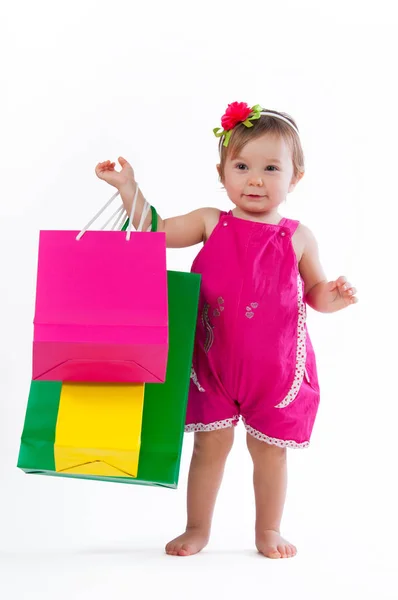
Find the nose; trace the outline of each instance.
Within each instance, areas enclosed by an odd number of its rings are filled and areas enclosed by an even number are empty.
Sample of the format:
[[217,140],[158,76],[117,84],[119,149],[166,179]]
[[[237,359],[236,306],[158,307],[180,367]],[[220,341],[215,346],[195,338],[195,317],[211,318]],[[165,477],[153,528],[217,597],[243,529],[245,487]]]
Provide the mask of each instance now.
[[259,187],[263,186],[263,181],[261,177],[250,177],[249,182],[248,182],[250,185]]

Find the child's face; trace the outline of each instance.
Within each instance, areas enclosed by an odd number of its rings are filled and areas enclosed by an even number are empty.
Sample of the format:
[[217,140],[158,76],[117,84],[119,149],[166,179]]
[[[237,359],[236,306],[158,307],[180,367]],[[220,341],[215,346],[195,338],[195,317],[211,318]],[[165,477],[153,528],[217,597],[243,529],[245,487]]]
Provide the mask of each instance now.
[[228,157],[225,164],[223,184],[231,201],[239,208],[248,213],[268,213],[276,208],[286,199],[286,195],[293,190],[297,182],[293,177],[293,167],[291,151],[284,139],[270,134],[266,134],[247,143],[238,157],[232,159]]

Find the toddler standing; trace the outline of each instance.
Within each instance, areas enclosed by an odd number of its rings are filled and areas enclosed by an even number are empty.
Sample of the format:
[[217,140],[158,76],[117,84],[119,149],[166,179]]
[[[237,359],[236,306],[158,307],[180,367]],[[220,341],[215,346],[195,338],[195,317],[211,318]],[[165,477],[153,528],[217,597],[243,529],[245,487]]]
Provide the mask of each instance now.
[[[298,221],[281,217],[277,210],[304,175],[304,158],[297,125],[288,114],[236,102],[229,105],[221,121],[222,129],[213,130],[219,141],[220,161],[217,167],[220,179],[234,208],[227,213],[214,208],[202,208],[186,215],[158,221],[158,230],[166,233],[166,247],[179,248],[204,243],[193,264],[192,271],[202,276],[199,310],[187,413],[186,431],[195,432],[194,449],[189,473],[187,507],[188,511],[186,531],[166,545],[166,552],[172,555],[187,556],[202,551],[209,539],[213,512],[227,457],[233,444],[234,428],[241,417],[247,432],[247,445],[253,461],[256,510],[256,545],[259,552],[270,558],[293,557],[296,553],[295,546],[280,536],[280,526],[285,499],[287,478],[286,449],[308,447],[318,407],[320,395],[315,356],[306,325],[306,304],[320,312],[337,312],[357,302],[355,290],[343,275],[336,280],[328,281],[319,260],[317,243],[311,231]],[[114,162],[108,161],[97,164],[96,175],[118,189],[126,210],[130,215],[134,197],[136,206],[134,224],[138,225],[146,201],[136,183],[132,166],[120,156],[121,172],[116,171]]]

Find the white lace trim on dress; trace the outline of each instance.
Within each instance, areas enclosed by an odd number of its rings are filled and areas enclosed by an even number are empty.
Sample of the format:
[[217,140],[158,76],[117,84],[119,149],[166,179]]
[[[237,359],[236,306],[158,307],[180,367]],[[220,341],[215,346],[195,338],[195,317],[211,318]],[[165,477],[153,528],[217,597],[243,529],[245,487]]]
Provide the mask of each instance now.
[[286,407],[294,401],[299,391],[302,384],[305,370],[306,360],[306,332],[305,328],[306,318],[306,306],[303,300],[303,287],[300,272],[297,279],[298,295],[298,320],[297,335],[296,368],[293,384],[285,398],[278,404],[274,407],[280,409]]
[[191,374],[190,377],[200,392],[205,392],[205,389],[201,386],[199,382],[195,371],[192,366],[191,370]]
[[299,443],[293,440],[284,440],[276,438],[271,437],[256,430],[250,426],[246,424],[245,420],[242,418],[246,429],[248,433],[254,437],[254,438],[267,443],[273,445],[277,446],[281,448],[297,448],[301,449],[309,447],[310,442],[306,441],[301,443]]
[[214,422],[209,424],[198,423],[192,424],[187,424],[185,427],[185,432],[213,431],[226,428],[231,427],[239,420],[239,416],[237,415],[232,418]]

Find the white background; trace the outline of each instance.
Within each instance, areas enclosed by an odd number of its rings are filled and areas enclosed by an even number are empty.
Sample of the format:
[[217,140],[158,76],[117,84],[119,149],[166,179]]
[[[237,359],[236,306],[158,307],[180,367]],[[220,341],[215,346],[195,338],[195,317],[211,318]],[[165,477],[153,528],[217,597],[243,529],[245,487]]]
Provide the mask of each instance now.
[[[392,574],[397,562],[396,474],[397,390],[397,156],[396,29],[394,2],[213,1],[210,5],[189,1],[56,1],[12,2],[5,7],[0,45],[3,88],[1,99],[0,375],[0,595],[7,599],[126,598],[276,597],[284,599],[398,598],[397,577]],[[39,228],[79,229],[111,195],[113,190],[94,176],[96,162],[124,155],[133,165],[142,190],[164,218],[206,205],[230,208],[216,176],[217,141],[212,135],[228,103],[237,100],[291,113],[300,128],[306,160],[306,176],[281,208],[282,215],[299,220],[311,228],[318,240],[322,262],[330,280],[344,274],[358,290],[359,303],[339,313],[325,316],[308,309],[308,326],[317,355],[322,398],[310,450],[289,450],[289,486],[282,531],[300,550],[295,560],[269,561],[254,552],[254,508],[250,465],[243,428],[239,426],[217,506],[211,543],[202,554],[186,559],[165,556],[163,546],[184,529],[186,484],[193,437],[185,436],[179,491],[27,476],[15,468],[29,387],[38,236]],[[188,270],[198,248],[168,251],[168,268]]]

